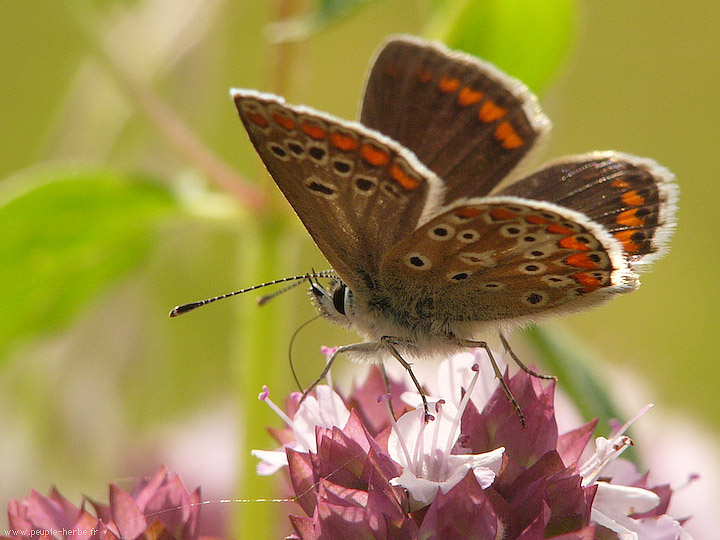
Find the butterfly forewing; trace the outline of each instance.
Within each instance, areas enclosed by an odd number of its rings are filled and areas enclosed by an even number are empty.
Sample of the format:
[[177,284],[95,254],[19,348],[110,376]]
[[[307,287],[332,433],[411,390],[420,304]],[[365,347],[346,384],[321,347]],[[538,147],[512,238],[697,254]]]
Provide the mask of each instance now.
[[394,248],[382,261],[382,275],[391,283],[403,283],[404,297],[431,298],[435,316],[445,320],[486,321],[516,320],[551,311],[560,305],[565,309],[599,303],[614,293],[634,290],[637,280],[624,261],[619,244],[589,220],[574,212],[547,203],[530,201],[512,197],[488,197],[474,199],[455,205],[435,217]]
[[247,90],[233,90],[233,98],[252,142],[271,175],[329,262],[347,284],[357,291],[366,290],[378,273],[381,257],[395,244],[415,230],[428,200],[442,197],[442,182],[416,160],[413,155],[390,139],[354,123],[346,122],[308,108],[288,105],[279,97]]
[[577,156],[556,162],[500,191],[497,195],[512,195],[532,199],[549,201],[582,213],[602,226],[622,244],[625,257],[633,267],[639,267],[662,254],[676,221],[674,217],[677,195],[672,173],[652,161],[622,154],[607,152]]
[[486,195],[512,170],[551,125],[539,109],[536,99],[521,82],[506,75],[493,66],[463,53],[452,52],[440,45],[404,36],[389,40],[380,50],[370,71],[363,97],[360,119],[362,123],[387,135],[413,151],[423,163],[447,183],[446,202],[461,197]]

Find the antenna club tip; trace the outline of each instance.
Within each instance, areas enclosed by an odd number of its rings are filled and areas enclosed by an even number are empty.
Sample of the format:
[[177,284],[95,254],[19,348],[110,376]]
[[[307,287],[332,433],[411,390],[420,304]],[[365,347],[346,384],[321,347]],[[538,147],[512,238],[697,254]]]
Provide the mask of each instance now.
[[176,317],[194,309],[204,304],[201,302],[193,302],[191,303],[185,304],[177,306],[170,311],[169,316],[172,318]]

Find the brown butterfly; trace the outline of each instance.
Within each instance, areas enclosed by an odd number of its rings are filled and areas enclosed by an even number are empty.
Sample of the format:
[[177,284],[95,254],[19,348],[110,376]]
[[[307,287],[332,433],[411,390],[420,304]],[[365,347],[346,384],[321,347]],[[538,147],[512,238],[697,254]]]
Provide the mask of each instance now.
[[677,190],[672,173],[650,160],[614,152],[597,152],[561,159],[515,182],[504,181],[548,132],[550,123],[525,85],[479,59],[418,38],[394,36],[382,46],[369,72],[358,122],[345,121],[304,106],[287,105],[281,97],[252,90],[231,90],[232,97],[252,142],[271,175],[337,274],[328,290],[314,280],[311,290],[318,310],[332,320],[357,331],[366,341],[338,348],[338,353],[390,353],[410,369],[402,355],[433,356],[464,346],[487,346],[476,338],[554,315],[591,307],[640,286],[637,271],[664,252],[675,225]]

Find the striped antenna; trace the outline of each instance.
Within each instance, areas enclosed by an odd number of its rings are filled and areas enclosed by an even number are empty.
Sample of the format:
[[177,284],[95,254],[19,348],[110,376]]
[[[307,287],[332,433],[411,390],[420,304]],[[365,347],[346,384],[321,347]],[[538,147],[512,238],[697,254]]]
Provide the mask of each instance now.
[[272,294],[262,296],[258,298],[258,304],[263,305],[276,296],[291,289],[300,284],[305,280],[312,278],[319,278],[336,277],[337,275],[333,270],[316,272],[300,275],[287,277],[256,285],[243,289],[202,300],[179,305],[172,309],[169,314],[170,317],[175,317],[183,314],[210,303],[265,287],[291,281],[297,281],[290,286],[284,288]]

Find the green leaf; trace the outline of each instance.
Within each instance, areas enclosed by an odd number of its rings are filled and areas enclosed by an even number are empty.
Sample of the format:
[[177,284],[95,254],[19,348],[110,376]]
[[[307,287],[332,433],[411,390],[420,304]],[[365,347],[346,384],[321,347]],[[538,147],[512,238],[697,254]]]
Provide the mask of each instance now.
[[567,393],[585,420],[598,417],[598,433],[605,435],[609,434],[610,419],[624,421],[623,414],[614,404],[614,400],[607,388],[605,382],[592,368],[592,355],[571,337],[545,327],[532,326],[523,332],[524,337],[533,345],[548,372],[558,378],[560,388]]
[[170,193],[140,177],[93,171],[76,173],[47,173],[4,183],[0,203],[0,288],[4,294],[0,305],[0,358],[5,357],[11,345],[21,340],[61,327],[90,299],[110,283],[132,270],[143,258],[150,246],[153,229],[175,206]]
[[436,3],[436,10],[424,33],[429,38],[441,40],[454,49],[460,49],[491,62],[514,77],[519,78],[535,92],[541,91],[550,81],[563,61],[572,43],[577,17],[575,0],[446,0]]

